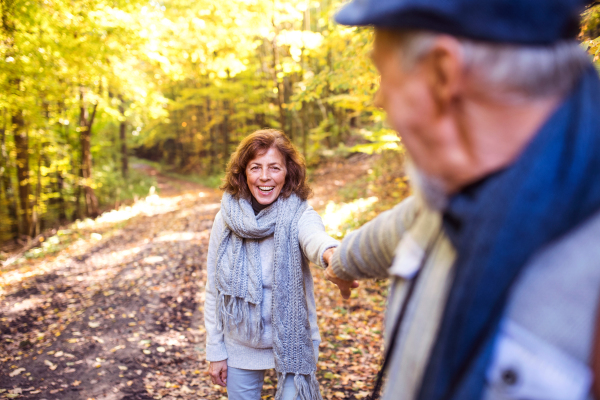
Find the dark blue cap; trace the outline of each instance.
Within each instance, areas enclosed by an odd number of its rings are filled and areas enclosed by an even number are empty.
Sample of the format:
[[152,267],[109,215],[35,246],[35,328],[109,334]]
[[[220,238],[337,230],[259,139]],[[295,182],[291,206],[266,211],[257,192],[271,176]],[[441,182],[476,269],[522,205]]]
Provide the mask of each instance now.
[[580,14],[590,1],[582,0],[355,0],[344,6],[337,14],[334,20],[343,25],[363,26],[370,25],[381,28],[402,29],[421,29],[484,41],[534,45],[547,45],[563,39],[575,39],[578,33]]

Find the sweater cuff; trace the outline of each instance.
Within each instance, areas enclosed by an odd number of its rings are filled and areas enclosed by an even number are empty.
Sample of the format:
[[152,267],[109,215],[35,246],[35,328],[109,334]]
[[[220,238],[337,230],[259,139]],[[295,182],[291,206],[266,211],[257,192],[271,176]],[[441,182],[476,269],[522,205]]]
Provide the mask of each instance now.
[[214,345],[207,345],[206,352],[206,361],[213,362],[225,360],[228,358],[226,347],[224,342]]
[[335,274],[341,279],[349,281],[351,281],[355,279],[354,277],[350,275],[344,270],[341,258],[340,252],[336,251],[332,256],[330,266]]

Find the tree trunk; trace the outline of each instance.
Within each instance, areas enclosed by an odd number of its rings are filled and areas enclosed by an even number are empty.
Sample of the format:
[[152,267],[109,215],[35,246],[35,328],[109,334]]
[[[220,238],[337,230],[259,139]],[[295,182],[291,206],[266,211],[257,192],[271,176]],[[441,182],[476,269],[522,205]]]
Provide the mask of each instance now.
[[35,199],[33,207],[32,216],[32,224],[30,228],[29,236],[33,237],[37,236],[40,232],[40,214],[39,210],[40,206],[41,188],[41,170],[42,162],[41,145],[38,140],[37,152],[36,150],[37,160],[37,181],[35,193]]
[[214,171],[216,166],[216,150],[213,125],[211,125],[212,121],[211,108],[211,102],[209,97],[206,98],[207,118],[207,124],[209,127],[209,147],[210,161],[209,170],[211,175]]
[[[75,181],[73,186],[78,189],[72,192],[72,196],[69,197],[76,200],[69,202],[65,196],[65,186],[66,180],[70,177],[77,177],[79,171],[74,153],[74,151],[68,151],[67,154],[69,159],[70,171],[66,171],[66,176],[56,165],[57,189],[59,193],[59,197],[58,201],[59,207],[59,218],[61,223],[67,221],[69,217],[68,212],[72,207],[73,210],[69,218],[73,221],[80,217],[79,198],[78,191],[80,187]],[[61,124],[62,126],[61,134],[68,149],[74,149],[75,145],[71,140],[69,132],[69,125]],[[67,117],[67,112],[64,99],[59,102],[59,113],[66,121]]]
[[128,154],[126,136],[126,122],[122,121],[120,124],[120,130],[119,130],[121,146],[121,169],[122,175],[126,180],[128,177]]
[[[302,150],[305,160],[308,156],[307,154],[308,142],[308,132],[309,126],[307,118],[307,114],[306,110],[308,106],[306,102],[302,102],[302,107],[300,111],[300,127],[302,139]],[[304,12],[303,19],[303,24],[302,31],[311,31],[310,16],[310,0],[306,0],[306,8]],[[301,50],[301,67],[299,80],[304,81],[304,73],[306,66],[305,54],[305,50],[304,45]]]
[[[273,39],[272,43],[273,57],[273,65],[272,63],[274,85],[277,90],[277,95],[276,97],[279,110],[279,114],[280,130],[285,133],[286,125],[286,118],[284,106],[284,92],[283,85],[280,81],[278,77],[279,57],[277,45],[277,32],[276,32]],[[273,25],[276,31],[275,23],[273,19]]]
[[302,144],[303,154],[306,160],[307,156],[308,157],[307,153],[308,143],[308,130],[309,126],[308,124],[306,108],[307,108],[307,104],[303,101],[301,112],[301,116]]
[[7,206],[9,231],[13,237],[17,237],[18,233],[18,218],[17,207],[15,201],[15,195],[9,171],[9,158],[6,146],[6,112],[4,112],[4,117],[3,126],[0,130],[0,156],[2,159],[0,166],[0,184],[1,188],[0,193],[4,192],[4,200]]
[[119,110],[123,119],[120,123],[119,134],[120,141],[121,145],[121,169],[122,175],[126,180],[128,177],[128,157],[126,135],[126,124],[125,115],[124,102],[122,96],[119,96],[120,103]]
[[[75,210],[72,217],[73,220],[82,219],[83,219],[84,215],[82,211],[81,200],[82,189],[82,185],[78,183],[75,193]],[[81,170],[80,168],[80,172],[81,174]]]
[[92,115],[89,116],[84,97],[83,90],[80,90],[80,119],[79,123],[80,131],[81,157],[81,169],[82,187],[85,200],[86,210],[86,215],[93,218],[99,216],[98,207],[98,201],[93,189],[91,186],[92,176],[91,140],[91,131],[97,108],[97,104],[94,105]]
[[6,216],[8,220],[8,231],[12,238],[17,238],[19,234],[19,215],[17,211],[17,207],[15,193],[10,175],[9,168],[10,163],[8,157],[8,153],[6,150],[6,118],[4,121],[5,126],[0,131],[0,154],[2,157],[2,163],[0,166],[0,201],[2,201],[1,194],[4,191],[4,202],[7,212]]
[[176,148],[178,155],[179,153],[178,162],[178,170],[182,173],[185,169],[186,160],[185,149],[185,131],[182,131],[184,132],[178,135],[179,140],[177,140],[176,144]]
[[330,86],[330,78],[332,71],[332,50],[330,45],[328,46],[327,59],[328,70],[324,94],[325,92],[325,100],[324,105],[326,112],[325,118],[328,120],[328,127],[330,128],[330,132],[326,139],[328,148],[333,148],[337,143],[335,142],[331,132],[331,128],[332,128],[330,119],[334,117],[333,112],[333,106],[327,101],[332,94]]
[[223,148],[223,159],[225,163],[228,161],[229,155],[230,136],[229,127],[230,101],[224,99],[223,106],[224,112],[223,125],[222,123],[224,143]]
[[66,208],[66,204],[64,196],[64,179],[61,173],[57,166],[56,171],[56,190],[58,195],[57,199],[58,207],[58,211],[59,223],[64,223],[67,219]]
[[201,125],[206,122],[204,118],[204,110],[201,105],[197,105],[195,114],[194,127],[192,132],[193,134],[193,138],[194,148],[197,150],[196,153],[200,167],[202,167],[204,159],[206,156],[206,152],[203,146],[204,139],[204,135],[201,134],[202,130]]
[[31,225],[31,209],[29,199],[30,190],[29,179],[29,152],[28,133],[25,127],[22,109],[18,110],[12,116],[12,120],[16,153],[17,174],[19,187],[19,204],[20,208],[19,217],[19,233],[24,234],[29,234]]
[[[224,151],[223,156],[224,154],[223,161],[226,166],[229,159],[230,153],[229,149],[230,147],[230,142],[231,138],[230,131],[231,131],[230,126],[230,121],[229,119],[231,114],[232,102],[229,100],[224,100],[223,105],[224,112],[223,127],[224,133]],[[231,80],[230,74],[230,70],[228,69],[226,70],[227,76],[227,81],[230,82]]]

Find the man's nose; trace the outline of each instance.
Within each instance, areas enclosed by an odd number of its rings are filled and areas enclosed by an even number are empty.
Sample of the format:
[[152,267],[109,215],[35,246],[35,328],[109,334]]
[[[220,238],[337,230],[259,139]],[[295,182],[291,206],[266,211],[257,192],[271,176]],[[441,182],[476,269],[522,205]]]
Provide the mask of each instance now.
[[378,88],[378,89],[374,96],[373,101],[374,106],[378,108],[383,108],[383,101],[381,93],[381,88]]

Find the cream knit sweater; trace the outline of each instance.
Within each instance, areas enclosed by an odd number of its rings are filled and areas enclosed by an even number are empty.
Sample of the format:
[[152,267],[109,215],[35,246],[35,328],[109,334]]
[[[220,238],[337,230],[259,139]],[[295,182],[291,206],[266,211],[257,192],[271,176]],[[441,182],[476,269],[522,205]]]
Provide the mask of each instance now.
[[[219,233],[223,231],[224,222],[220,212],[215,217],[211,234],[207,258],[207,272],[206,293],[204,309],[205,317],[205,325],[207,333],[206,356],[207,361],[215,361],[228,360],[228,365],[237,368],[253,370],[270,369],[275,367],[274,363],[271,315],[273,268],[274,244],[274,236],[272,235],[259,241],[262,271],[263,291],[263,299],[261,312],[264,323],[264,332],[258,344],[254,346],[233,332],[222,333],[218,331],[216,321],[216,292],[215,283],[216,255],[220,240]],[[309,206],[300,219],[298,224],[299,234],[299,245],[305,257],[302,264],[304,279],[304,283],[311,334],[316,356],[318,352],[318,347],[321,340],[317,324],[317,319],[313,287],[313,281],[308,262],[310,261],[324,268],[323,254],[327,249],[338,246],[339,242],[327,235],[321,218],[313,208]]]

